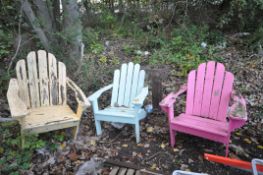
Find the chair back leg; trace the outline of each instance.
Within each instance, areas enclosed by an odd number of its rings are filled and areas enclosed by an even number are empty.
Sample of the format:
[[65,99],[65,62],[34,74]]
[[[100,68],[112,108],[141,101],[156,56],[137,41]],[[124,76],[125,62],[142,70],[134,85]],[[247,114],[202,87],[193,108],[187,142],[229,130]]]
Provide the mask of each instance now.
[[95,119],[96,133],[97,135],[101,135],[102,132],[101,125],[100,121]]

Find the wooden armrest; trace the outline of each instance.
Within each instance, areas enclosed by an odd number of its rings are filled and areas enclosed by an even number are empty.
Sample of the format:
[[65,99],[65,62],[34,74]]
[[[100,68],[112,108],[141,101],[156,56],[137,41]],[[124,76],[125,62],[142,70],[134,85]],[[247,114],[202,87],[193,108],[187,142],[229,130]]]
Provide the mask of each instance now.
[[7,97],[11,114],[12,117],[16,118],[20,118],[25,116],[30,112],[28,112],[26,104],[19,98],[19,90],[18,83],[16,79],[12,78],[9,83],[9,89],[8,87]]
[[67,77],[67,84],[75,93],[75,98],[77,99],[78,103],[85,107],[89,107],[90,105],[90,103],[87,98],[83,92],[71,79]]
[[103,93],[108,90],[112,88],[113,86],[113,84],[111,84],[109,85],[104,87],[98,90],[87,98],[91,101],[97,100],[102,94]]
[[144,87],[138,96],[137,96],[132,100],[132,104],[142,106],[144,101],[148,94],[148,87]]
[[88,97],[88,100],[92,103],[92,107],[95,114],[99,109],[98,102],[98,99],[102,94],[103,93],[108,90],[112,88],[113,86],[113,84],[111,84],[109,85],[104,87],[98,90],[94,93]]
[[186,92],[187,91],[187,87],[185,83],[184,85],[181,86],[179,90],[175,93],[173,93],[173,92],[167,95],[159,104],[162,108],[165,107],[169,107],[173,106],[173,104],[177,101],[175,100],[179,97],[178,96]]
[[245,120],[246,122],[247,118],[246,102],[245,100],[241,95],[237,95],[234,90],[233,93],[231,95],[231,99],[233,102],[233,104],[229,109],[228,115],[229,119],[236,120]]
[[231,95],[231,99],[233,100],[233,104],[229,109],[228,115],[229,121],[229,131],[233,131],[238,128],[242,127],[246,122],[247,120],[247,116],[246,103],[244,98],[240,95],[236,95],[236,94],[234,91]]

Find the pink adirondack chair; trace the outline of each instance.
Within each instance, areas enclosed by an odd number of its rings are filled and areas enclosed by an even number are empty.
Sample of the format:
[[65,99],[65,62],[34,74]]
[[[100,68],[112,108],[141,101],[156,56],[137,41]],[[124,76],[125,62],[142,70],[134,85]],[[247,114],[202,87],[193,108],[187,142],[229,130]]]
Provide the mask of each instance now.
[[[226,148],[226,157],[228,154],[228,150],[231,132],[238,128],[242,127],[246,123],[247,117],[245,100],[241,97],[234,95],[233,86],[234,77],[232,73],[225,71],[224,65],[210,60],[209,62],[200,64],[197,70],[193,70],[189,73],[187,85],[183,85],[177,93],[171,93],[160,102],[160,105],[163,111],[168,114],[170,133],[170,140],[171,146],[175,146],[175,138],[176,132],[181,132],[219,142],[225,144]],[[178,96],[187,91],[186,104],[186,111],[178,116],[174,118],[174,104]],[[230,108],[228,107],[232,96],[234,104]]]

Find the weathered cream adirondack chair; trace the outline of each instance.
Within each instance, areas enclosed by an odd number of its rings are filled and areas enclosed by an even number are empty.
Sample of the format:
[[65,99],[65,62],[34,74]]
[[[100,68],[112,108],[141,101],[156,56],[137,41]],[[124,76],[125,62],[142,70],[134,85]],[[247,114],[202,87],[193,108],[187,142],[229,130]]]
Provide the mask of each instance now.
[[[63,62],[57,62],[57,61],[54,55],[43,50],[40,50],[36,52],[30,52],[27,56],[27,65],[24,59],[17,61],[16,68],[17,79],[13,78],[10,80],[9,87],[7,94],[7,97],[12,117],[18,120],[21,126],[22,146],[23,148],[25,133],[40,133],[67,128],[73,127],[74,140],[76,137],[78,132],[80,119],[84,109],[90,105],[85,95],[75,83],[66,76],[66,68]],[[75,96],[78,103],[77,113],[74,113],[67,104],[66,89],[66,84],[75,92]]]

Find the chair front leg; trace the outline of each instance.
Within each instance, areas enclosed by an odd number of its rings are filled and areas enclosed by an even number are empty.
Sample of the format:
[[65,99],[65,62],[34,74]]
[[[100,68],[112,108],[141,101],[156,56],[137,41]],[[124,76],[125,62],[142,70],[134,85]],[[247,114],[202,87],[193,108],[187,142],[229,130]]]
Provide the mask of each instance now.
[[226,141],[225,142],[225,148],[226,146],[225,153],[225,157],[227,157],[229,153],[229,145],[230,141],[231,133],[229,133]]
[[102,133],[101,125],[101,121],[95,119],[96,133],[97,135],[101,135]]
[[135,125],[135,133],[136,139],[136,143],[139,143],[140,141],[140,121],[137,121]]
[[174,147],[176,142],[175,138],[176,134],[176,133],[171,127],[170,125],[170,141],[171,147]]
[[72,128],[73,139],[76,140],[77,138],[77,137],[79,130],[79,125]]
[[228,157],[229,151],[229,144],[228,142],[225,146],[226,148],[225,153],[225,157]]
[[21,148],[24,149],[25,147],[25,139],[26,139],[24,131],[21,129]]

